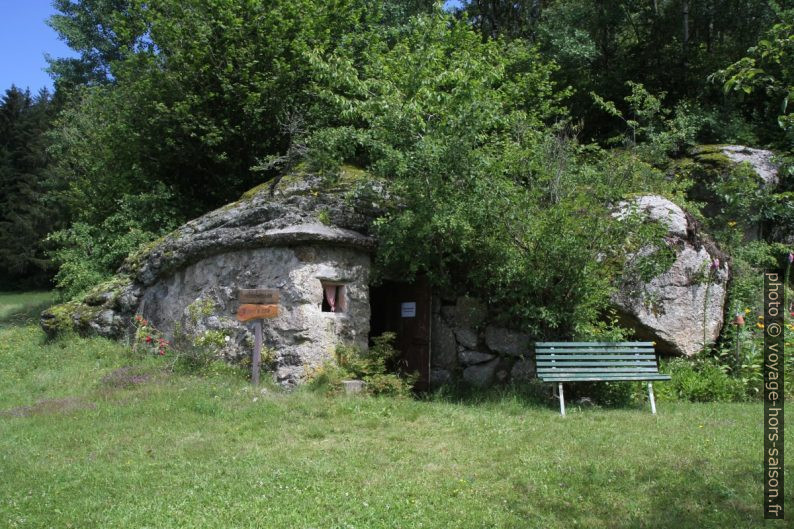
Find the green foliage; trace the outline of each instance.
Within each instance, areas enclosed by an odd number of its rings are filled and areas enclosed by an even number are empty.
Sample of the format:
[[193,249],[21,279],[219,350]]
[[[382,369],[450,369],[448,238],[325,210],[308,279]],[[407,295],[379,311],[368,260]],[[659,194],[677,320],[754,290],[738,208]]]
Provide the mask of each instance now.
[[738,402],[748,399],[747,391],[742,381],[729,375],[726,371],[725,366],[710,358],[706,358],[694,364],[691,359],[675,359],[668,362],[662,362],[660,371],[671,375],[672,381],[658,384],[654,386],[655,392],[660,400],[676,399],[697,402]]
[[55,277],[56,285],[64,299],[74,299],[98,283],[110,277],[118,268],[127,256],[142,245],[175,228],[178,221],[169,203],[170,195],[162,185],[150,191],[134,195],[123,195],[116,199],[116,211],[97,224],[93,224],[88,220],[75,222],[69,227],[51,234],[48,239],[57,246],[52,253],[53,259],[61,266]]
[[328,389],[334,392],[341,391],[341,381],[349,379],[359,379],[365,381],[365,391],[373,395],[385,395],[405,397],[410,396],[416,380],[416,374],[402,373],[396,371],[399,352],[394,348],[393,343],[395,337],[394,333],[386,333],[373,339],[373,344],[366,353],[353,346],[338,345],[335,351],[335,362],[326,362],[308,378],[311,387]]
[[794,10],[779,11],[780,21],[769,28],[755,46],[747,50],[747,55],[714,74],[711,79],[721,81],[725,93],[741,98],[750,107],[760,108],[770,121],[775,120],[780,128],[787,133],[789,150],[794,148],[794,105],[789,105],[790,101],[794,101],[794,50]]
[[16,288],[46,285],[52,273],[51,264],[45,253],[46,247],[43,240],[49,230],[58,226],[60,216],[58,208],[43,201],[49,159],[46,153],[47,143],[44,136],[54,109],[50,94],[45,90],[34,96],[13,86],[4,93],[0,105],[0,288]]
[[314,57],[319,76],[316,89],[324,105],[332,109],[333,120],[308,137],[310,166],[332,171],[344,161],[365,165],[373,174],[387,179],[396,197],[389,212],[374,226],[380,241],[378,263],[381,274],[427,274],[439,287],[475,294],[502,308],[505,316],[538,336],[550,333],[565,337],[580,325],[592,324],[606,306],[616,273],[628,251],[648,242],[648,237],[637,236],[627,245],[627,234],[638,222],[620,222],[612,217],[613,208],[629,192],[672,190],[661,173],[630,153],[609,153],[578,145],[569,126],[546,129],[544,123],[560,115],[559,101],[564,92],[555,91],[550,78],[555,66],[544,63],[534,48],[521,41],[483,40],[468,26],[441,13],[411,19],[399,32],[383,28],[361,36],[350,36],[351,44],[334,54]]

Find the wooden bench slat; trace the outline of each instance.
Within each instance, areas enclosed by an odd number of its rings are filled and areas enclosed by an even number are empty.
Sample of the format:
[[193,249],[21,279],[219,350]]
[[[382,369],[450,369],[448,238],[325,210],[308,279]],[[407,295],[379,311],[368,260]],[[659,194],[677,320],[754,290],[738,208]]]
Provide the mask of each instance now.
[[599,375],[589,375],[585,374],[575,375],[569,375],[549,376],[545,375],[540,377],[543,382],[566,382],[589,381],[642,381],[665,380],[670,380],[670,376],[662,374],[628,375],[617,375],[613,376]]
[[626,367],[630,366],[645,367],[656,367],[656,360],[644,360],[633,362],[626,360],[618,360],[611,362],[596,362],[584,360],[578,360],[574,362],[557,362],[550,360],[541,360],[534,363],[538,367],[564,367],[568,366],[575,367],[585,367],[589,366],[596,367]]
[[599,355],[585,354],[555,355],[544,353],[536,353],[536,359],[561,361],[576,360],[610,361],[615,360],[656,360],[656,355],[650,354],[633,354],[629,355],[617,354],[603,354]]
[[593,355],[604,354],[654,354],[655,352],[653,348],[599,348],[583,349],[549,348],[539,349],[535,348],[535,354],[589,354]]
[[621,346],[636,347],[642,346],[649,347],[653,346],[655,342],[535,342],[536,347],[594,347],[598,346],[621,347]]
[[536,370],[540,373],[542,372],[545,374],[549,373],[572,372],[608,373],[612,372],[616,373],[635,372],[633,373],[658,372],[658,369],[654,366],[639,367],[637,366],[613,367],[575,367],[561,366],[559,367],[541,367]]

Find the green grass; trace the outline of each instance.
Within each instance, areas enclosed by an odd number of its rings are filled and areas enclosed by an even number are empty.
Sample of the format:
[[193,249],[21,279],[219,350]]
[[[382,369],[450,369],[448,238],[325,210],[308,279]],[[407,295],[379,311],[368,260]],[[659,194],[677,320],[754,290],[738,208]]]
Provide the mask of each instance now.
[[[289,394],[270,388],[263,393],[249,387],[242,375],[228,368],[198,376],[168,370],[170,359],[136,356],[119,344],[100,339],[67,338],[48,343],[34,325],[11,325],[0,332],[0,527],[238,528],[641,528],[762,527],[761,441],[762,405],[662,403],[657,418],[641,408],[607,409],[570,407],[567,419],[560,418],[554,404],[533,404],[515,395],[462,401],[440,398],[422,400],[358,397],[329,397],[303,389]],[[793,508],[789,483],[787,510]]]
[[55,295],[50,292],[38,292],[8,293],[0,292],[0,328],[16,324],[20,324],[33,321],[37,321],[41,311],[51,305],[55,300]]

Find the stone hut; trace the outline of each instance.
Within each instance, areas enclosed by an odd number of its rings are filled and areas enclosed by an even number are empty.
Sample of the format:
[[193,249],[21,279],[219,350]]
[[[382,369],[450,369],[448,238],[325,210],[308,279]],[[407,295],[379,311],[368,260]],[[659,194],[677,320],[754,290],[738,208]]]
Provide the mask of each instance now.
[[139,315],[161,334],[183,347],[205,347],[230,360],[249,358],[253,341],[252,324],[238,321],[235,315],[239,305],[238,293],[242,289],[269,289],[279,291],[278,314],[263,321],[264,358],[281,384],[293,385],[333,355],[337,343],[367,348],[370,318],[369,284],[370,256],[376,242],[367,233],[379,192],[378,185],[369,181],[357,186],[355,175],[343,174],[341,179],[331,182],[315,177],[304,176],[285,179],[277,189],[264,185],[249,192],[238,201],[194,220],[129,258],[112,280],[97,287],[82,299],[52,308],[42,315],[41,325],[50,336],[68,326],[82,333],[118,338],[133,334],[133,316]]

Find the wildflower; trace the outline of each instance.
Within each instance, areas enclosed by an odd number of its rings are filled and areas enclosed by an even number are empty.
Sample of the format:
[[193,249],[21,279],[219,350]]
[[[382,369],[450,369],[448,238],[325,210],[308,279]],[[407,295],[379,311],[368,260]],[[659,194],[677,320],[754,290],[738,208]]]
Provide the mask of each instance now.
[[152,337],[147,335],[145,339],[146,344],[147,343],[151,343],[152,341]]
[[733,227],[737,225],[736,221],[730,221],[727,223],[729,227]]
[[720,261],[719,258],[715,258],[711,264],[711,269],[715,271],[719,269],[720,265]]
[[749,314],[751,311],[751,309],[749,308],[745,308],[745,311],[744,309],[745,314]]
[[760,329],[764,329],[764,324],[759,322],[755,325]]
[[788,263],[790,264],[794,262],[794,252],[789,252],[788,255]]

